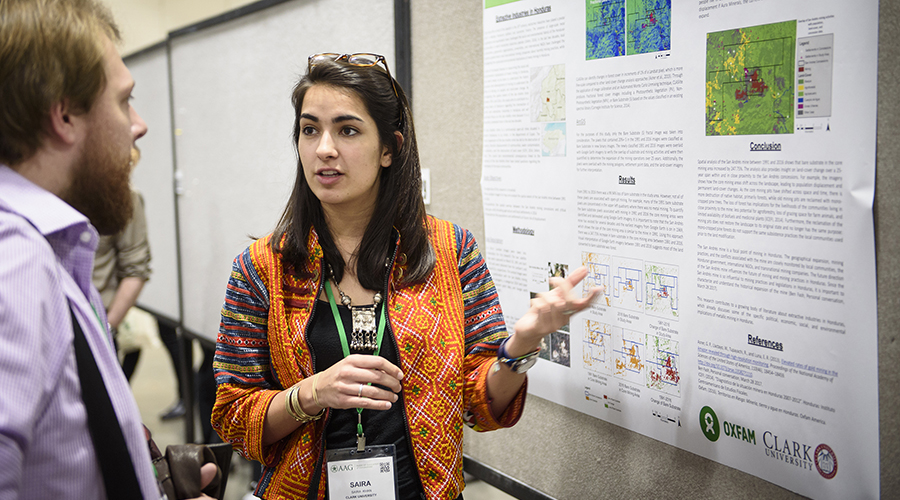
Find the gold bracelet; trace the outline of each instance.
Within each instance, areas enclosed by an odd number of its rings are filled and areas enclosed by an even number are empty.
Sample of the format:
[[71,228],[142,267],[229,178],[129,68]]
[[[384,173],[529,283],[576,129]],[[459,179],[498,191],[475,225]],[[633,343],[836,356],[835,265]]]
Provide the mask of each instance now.
[[317,380],[320,373],[316,373],[313,377],[313,383],[312,392],[315,404],[318,406],[322,407],[324,410],[324,406],[320,404],[317,395]]
[[293,389],[288,393],[289,405],[289,413],[297,422],[304,423],[319,419],[324,413],[324,409],[317,414],[313,415],[309,415],[303,411],[299,396],[299,384],[291,388]]
[[297,421],[294,410],[291,403],[292,394],[296,388],[292,386],[285,393],[285,399],[284,397],[285,405],[285,409],[288,414]]
[[285,395],[285,407],[288,414],[297,422],[304,423],[319,419],[324,413],[324,409],[315,415],[309,415],[304,412],[300,403],[299,396],[299,385],[295,385],[288,389]]

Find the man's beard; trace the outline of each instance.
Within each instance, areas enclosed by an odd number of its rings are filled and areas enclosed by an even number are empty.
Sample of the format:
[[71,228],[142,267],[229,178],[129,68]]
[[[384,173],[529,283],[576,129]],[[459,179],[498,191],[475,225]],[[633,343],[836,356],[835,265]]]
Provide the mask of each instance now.
[[81,157],[74,167],[72,183],[63,198],[67,203],[87,217],[101,235],[113,235],[124,229],[132,217],[133,207],[129,183],[131,169],[128,164],[130,160],[130,150],[123,155],[117,152],[115,147],[110,144],[109,135],[106,130],[93,129],[87,140]]

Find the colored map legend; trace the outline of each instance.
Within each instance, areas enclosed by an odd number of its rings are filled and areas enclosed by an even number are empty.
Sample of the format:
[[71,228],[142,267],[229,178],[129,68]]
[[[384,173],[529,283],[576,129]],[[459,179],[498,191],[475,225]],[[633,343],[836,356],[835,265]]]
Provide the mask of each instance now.
[[797,102],[796,118],[830,117],[832,104],[833,43],[833,33],[798,39]]

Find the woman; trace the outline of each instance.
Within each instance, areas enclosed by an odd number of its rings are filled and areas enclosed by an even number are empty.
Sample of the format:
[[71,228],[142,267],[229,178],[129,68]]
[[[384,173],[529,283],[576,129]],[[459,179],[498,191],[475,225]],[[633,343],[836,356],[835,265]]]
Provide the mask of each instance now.
[[[298,156],[297,176],[291,198],[274,233],[257,241],[236,258],[226,294],[215,364],[218,391],[212,419],[215,430],[243,456],[262,462],[265,468],[255,494],[264,498],[327,498],[326,489],[367,488],[366,481],[338,482],[346,457],[387,451],[387,471],[396,472],[396,498],[454,499],[462,495],[462,424],[480,431],[512,426],[521,414],[525,396],[525,371],[533,363],[542,337],[568,322],[568,315],[587,307],[600,290],[578,298],[572,288],[587,274],[584,268],[554,282],[556,289],[536,297],[508,340],[495,288],[471,233],[453,224],[426,216],[420,192],[420,170],[412,118],[405,94],[391,77],[383,57],[371,54],[310,56],[308,71],[294,88],[292,100],[295,111],[293,137]],[[392,486],[371,486],[381,493]]]

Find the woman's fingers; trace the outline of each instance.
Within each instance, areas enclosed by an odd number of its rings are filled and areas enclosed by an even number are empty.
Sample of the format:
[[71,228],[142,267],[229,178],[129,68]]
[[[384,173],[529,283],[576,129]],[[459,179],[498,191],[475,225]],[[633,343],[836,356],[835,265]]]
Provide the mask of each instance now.
[[398,380],[402,380],[403,374],[399,367],[391,363],[386,359],[379,356],[352,354],[339,363],[345,363],[361,369],[375,370],[383,372],[393,377]]
[[372,402],[376,404],[387,402],[386,409],[390,409],[390,404],[397,401],[399,397],[396,393],[388,391],[375,385],[362,384],[358,384],[356,399],[361,401],[357,404],[368,405]]
[[[403,375],[402,371],[384,358],[368,355],[351,355],[321,373],[318,391],[320,400],[335,408],[356,408],[389,409],[392,403],[398,400],[397,393],[402,389],[401,382]],[[323,399],[323,391],[326,395]]]
[[585,309],[601,294],[605,292],[605,287],[592,287],[586,296],[582,297],[580,292],[581,288],[580,283],[588,274],[587,268],[581,266],[565,278],[551,277],[549,282],[552,287],[550,291],[539,294],[532,300],[530,315],[534,318],[529,321],[522,322],[522,326],[527,328],[529,334],[545,335],[557,329],[569,321],[569,316]]
[[550,284],[554,287],[549,293],[549,298],[555,295],[554,304],[558,307],[562,307],[567,314],[571,314],[584,309],[600,294],[605,292],[605,287],[592,287],[587,296],[583,297],[578,293],[580,282],[589,275],[586,267],[582,266],[574,271],[565,278],[551,278]]
[[579,312],[589,307],[594,300],[605,292],[605,286],[598,287],[592,287],[586,297],[578,297],[572,300],[570,307],[571,313]]
[[343,380],[349,383],[360,383],[381,385],[395,392],[399,392],[401,388],[401,381],[403,377],[402,371],[397,367],[385,359],[377,356],[365,355],[351,355],[344,359],[349,366],[345,372]]

